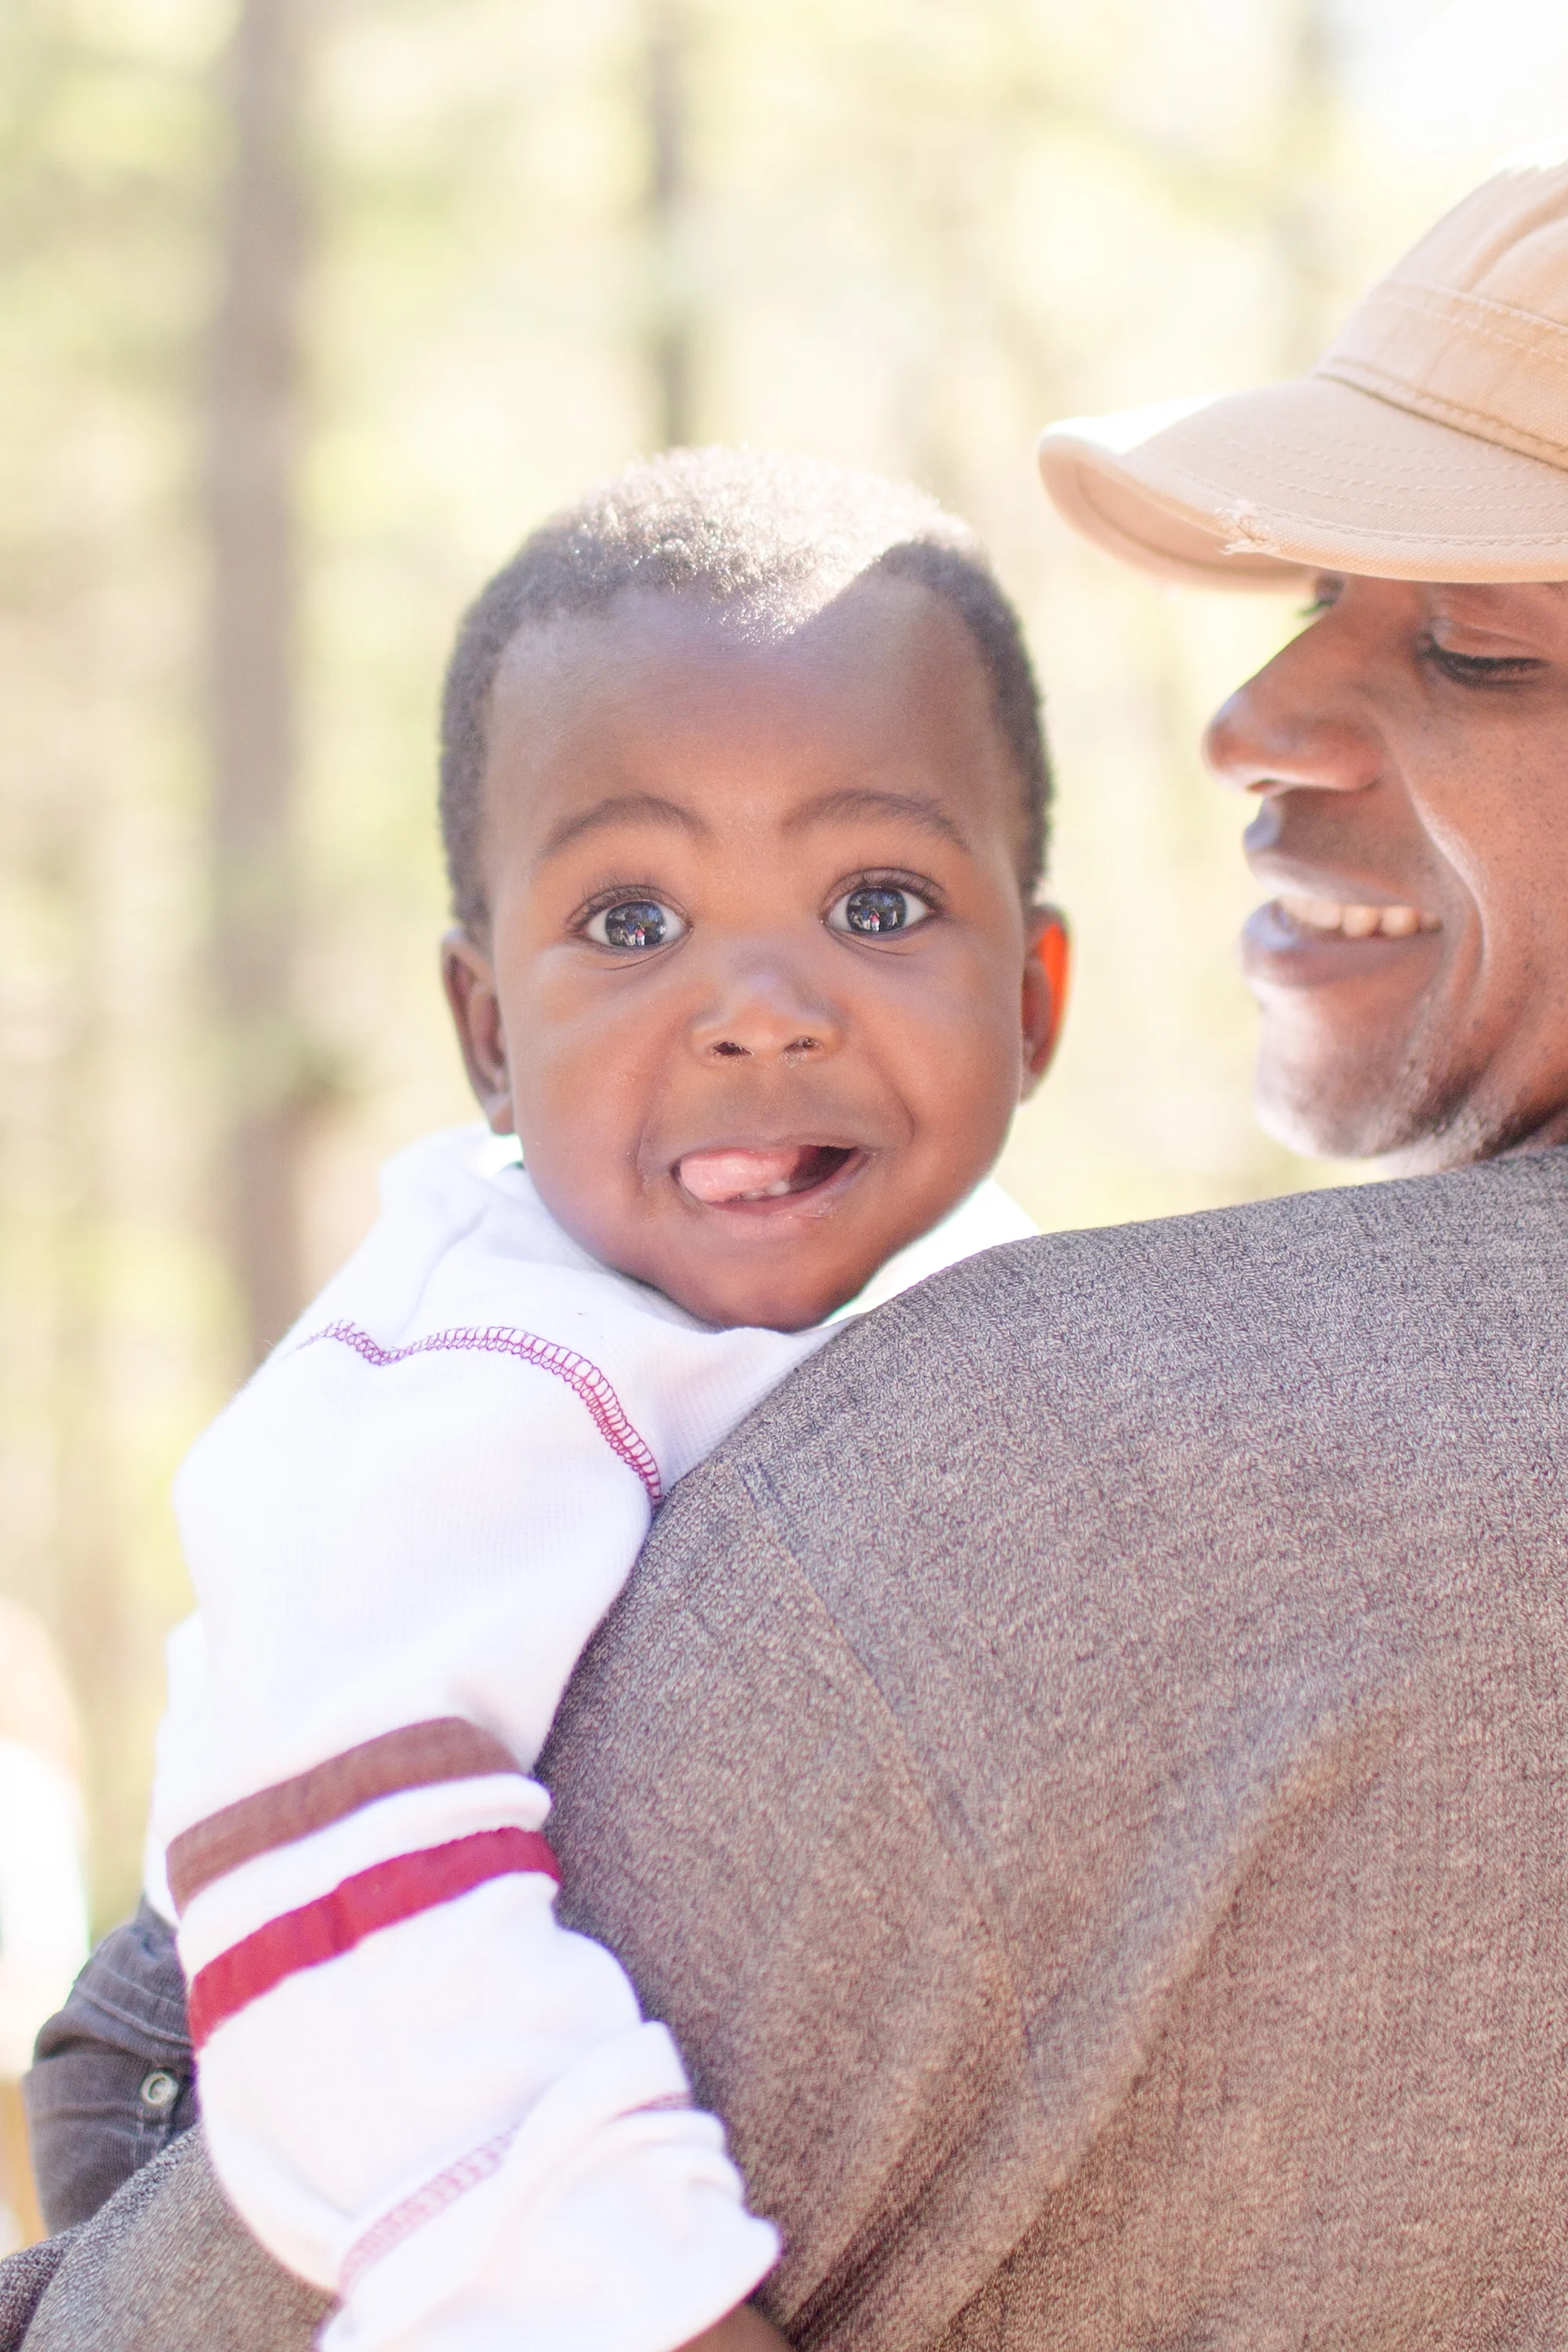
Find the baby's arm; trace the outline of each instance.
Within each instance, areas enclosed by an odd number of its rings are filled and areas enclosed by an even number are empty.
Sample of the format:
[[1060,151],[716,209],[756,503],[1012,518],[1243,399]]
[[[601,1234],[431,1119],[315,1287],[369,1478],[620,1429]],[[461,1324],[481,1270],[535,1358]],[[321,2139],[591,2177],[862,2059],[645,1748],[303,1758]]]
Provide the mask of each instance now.
[[748,2212],[718,2124],[692,2108],[679,2055],[608,1952],[557,1925],[544,1791],[526,1773],[584,1642],[624,1579],[648,1518],[646,1491],[571,1387],[475,1353],[447,1364],[400,1363],[390,1384],[349,1344],[330,1340],[271,1368],[207,1441],[183,1485],[182,1513],[208,1630],[205,1679],[169,1725],[160,1765],[160,1827],[170,1842],[209,2143],[227,2192],[264,2244],[344,2303],[323,2341],[334,2352],[512,2339],[538,2351],[669,2352],[728,2314],[713,2352],[760,2352],[763,2321],[737,2308],[777,2256],[775,2233]]

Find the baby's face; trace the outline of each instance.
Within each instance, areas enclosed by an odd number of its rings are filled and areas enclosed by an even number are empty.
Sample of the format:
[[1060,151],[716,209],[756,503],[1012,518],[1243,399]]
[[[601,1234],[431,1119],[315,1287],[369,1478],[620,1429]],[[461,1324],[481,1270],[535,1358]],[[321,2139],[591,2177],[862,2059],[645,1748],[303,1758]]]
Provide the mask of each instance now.
[[500,667],[490,709],[483,868],[490,919],[484,940],[447,940],[447,982],[473,1084],[493,1128],[516,1133],[543,1202],[584,1249],[714,1324],[805,1328],[856,1294],[888,1256],[936,1223],[992,1167],[1016,1105],[1045,1066],[1054,1029],[1051,992],[1034,948],[1047,919],[1020,901],[1020,789],[996,732],[984,671],[962,621],[919,584],[866,579],[791,636],[742,644],[691,599],[641,597],[521,634]]

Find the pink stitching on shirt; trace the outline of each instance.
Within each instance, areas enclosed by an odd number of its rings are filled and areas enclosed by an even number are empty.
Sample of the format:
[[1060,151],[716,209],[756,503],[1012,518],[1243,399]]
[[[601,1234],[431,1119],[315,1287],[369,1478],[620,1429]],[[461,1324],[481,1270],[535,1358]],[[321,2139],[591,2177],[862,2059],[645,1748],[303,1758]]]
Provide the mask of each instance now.
[[460,2198],[498,2171],[521,2126],[515,2125],[458,2160],[394,2208],[352,2245],[340,2269],[339,2293],[346,2298],[363,2273],[418,2229],[436,2219]]
[[[387,2212],[351,2246],[339,2271],[339,2294],[346,2299],[362,2275],[417,2231],[440,2216],[458,2200],[498,2172],[521,2127],[521,2124],[512,2126],[453,2163]],[[667,2092],[645,2102],[632,2113],[689,2109],[689,2095]]]
[[403,1348],[385,1349],[359,1327],[344,1320],[309,1335],[300,1342],[300,1349],[321,1340],[336,1340],[353,1349],[366,1363],[380,1369],[426,1352],[479,1350],[504,1354],[539,1368],[563,1381],[577,1395],[612,1451],[636,1474],[647,1494],[651,1508],[657,1511],[664,1497],[657,1458],[626,1412],[611,1382],[600,1368],[568,1348],[530,1333],[501,1327],[485,1328],[459,1328],[436,1333]]

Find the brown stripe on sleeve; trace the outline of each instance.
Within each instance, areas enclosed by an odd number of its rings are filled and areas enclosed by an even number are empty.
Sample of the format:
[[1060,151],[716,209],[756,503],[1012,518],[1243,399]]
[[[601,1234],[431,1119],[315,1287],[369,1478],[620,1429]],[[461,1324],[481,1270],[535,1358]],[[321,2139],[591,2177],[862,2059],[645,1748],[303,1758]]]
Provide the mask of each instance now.
[[433,1719],[399,1727],[348,1749],[296,1777],[257,1792],[204,1819],[171,1841],[166,1858],[170,1890],[179,1912],[205,1886],[252,1859],[314,1833],[384,1796],[416,1787],[521,1770],[500,1739],[461,1717]]

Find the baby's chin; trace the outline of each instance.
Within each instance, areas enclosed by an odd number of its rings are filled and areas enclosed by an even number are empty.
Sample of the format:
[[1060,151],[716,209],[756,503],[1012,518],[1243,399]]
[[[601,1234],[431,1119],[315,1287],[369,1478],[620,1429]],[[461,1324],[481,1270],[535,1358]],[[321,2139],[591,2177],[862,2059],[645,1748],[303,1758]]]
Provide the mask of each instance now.
[[886,1257],[842,1275],[826,1275],[803,1267],[768,1272],[754,1267],[728,1271],[710,1265],[704,1268],[674,1266],[641,1276],[688,1313],[719,1328],[748,1327],[790,1333],[810,1329],[859,1293]]
[[779,1236],[777,1243],[759,1248],[755,1231],[740,1236],[730,1245],[706,1218],[695,1231],[660,1234],[658,1245],[625,1261],[621,1269],[653,1286],[687,1312],[715,1328],[751,1327],[789,1333],[810,1329],[856,1297],[912,1236],[904,1230],[886,1236],[850,1233],[836,1219],[828,1229]]

